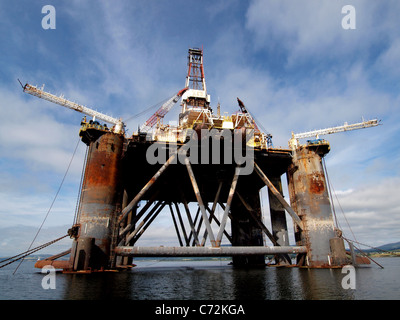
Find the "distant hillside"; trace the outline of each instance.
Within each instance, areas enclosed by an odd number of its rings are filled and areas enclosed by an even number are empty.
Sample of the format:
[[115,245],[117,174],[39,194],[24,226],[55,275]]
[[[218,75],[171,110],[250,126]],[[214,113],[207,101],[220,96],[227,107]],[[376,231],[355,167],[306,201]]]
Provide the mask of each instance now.
[[365,250],[363,249],[364,252],[375,252],[380,251],[378,249],[382,250],[387,251],[391,251],[400,250],[400,242],[395,242],[397,243],[392,243],[386,244],[375,248],[377,248],[377,249],[373,249],[373,248]]
[[379,249],[387,251],[391,251],[400,249],[400,242],[395,242],[397,243],[391,243],[383,245],[377,248]]

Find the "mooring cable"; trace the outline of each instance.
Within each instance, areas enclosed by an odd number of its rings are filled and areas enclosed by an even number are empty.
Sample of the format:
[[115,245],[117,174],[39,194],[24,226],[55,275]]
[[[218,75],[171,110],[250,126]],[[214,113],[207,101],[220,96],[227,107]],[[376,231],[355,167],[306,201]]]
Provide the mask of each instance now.
[[81,206],[82,188],[83,184],[86,179],[86,170],[85,166],[86,166],[89,148],[87,145],[81,173],[81,178],[79,186],[78,196],[77,198],[75,212],[74,217],[73,224],[74,226],[77,222],[79,217]]
[[[13,259],[13,260],[0,266],[0,268],[2,268],[8,265],[26,257],[27,256],[44,248],[68,236],[68,234],[54,240],[48,242],[32,249],[28,250],[24,252],[9,258],[0,261],[0,263]],[[14,272],[15,273],[16,269]]]
[[[332,184],[329,179],[326,165],[325,160],[323,157],[323,165],[326,176],[327,177],[329,192],[331,194],[331,189],[332,190],[338,204],[341,212],[351,233],[354,239],[355,241],[356,239],[356,237],[345,214],[343,209],[338,198],[335,190]],[[335,212],[334,210],[334,214],[337,225],[338,226],[340,227],[340,224]],[[332,195],[331,195],[330,196],[332,203],[333,208],[334,208],[334,204]],[[341,230],[342,232],[344,231],[342,230]]]
[[[45,217],[42,222],[38,230],[29,247],[27,251],[26,252],[30,250],[33,244],[40,232],[57,198],[63,184],[68,173],[73,160],[80,142],[80,138],[79,138],[68,166],[66,171],[63,177],[59,187],[51,204],[47,212]],[[22,259],[14,271],[13,276],[23,261],[23,259]]]

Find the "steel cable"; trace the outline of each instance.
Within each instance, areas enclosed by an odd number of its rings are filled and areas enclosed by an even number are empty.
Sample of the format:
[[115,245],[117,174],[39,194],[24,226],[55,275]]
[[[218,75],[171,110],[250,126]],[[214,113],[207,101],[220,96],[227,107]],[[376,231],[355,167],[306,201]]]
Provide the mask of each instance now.
[[[73,160],[76,153],[77,149],[79,145],[80,139],[78,139],[78,141],[74,150],[73,154],[69,163],[66,171],[63,177],[59,187],[51,204],[46,214],[46,215],[39,228],[27,251],[29,251],[40,232],[52,208],[57,198],[63,184],[68,173]],[[18,269],[23,260],[22,260],[16,268],[13,273],[14,274]]]
[[[0,262],[1,263],[5,262],[9,260],[13,259],[13,260],[0,266],[0,268],[2,268],[21,259],[48,246],[68,236],[68,234],[54,240],[48,242],[39,246],[28,250],[12,257],[5,259],[1,261]],[[15,273],[16,269],[14,272]]]

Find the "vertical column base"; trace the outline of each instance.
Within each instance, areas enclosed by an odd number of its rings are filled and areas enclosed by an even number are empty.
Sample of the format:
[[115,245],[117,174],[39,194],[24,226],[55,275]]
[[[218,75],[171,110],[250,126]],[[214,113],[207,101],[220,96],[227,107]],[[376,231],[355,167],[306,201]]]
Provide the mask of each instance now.
[[330,239],[331,257],[331,264],[334,266],[340,266],[348,264],[348,260],[347,260],[345,248],[343,239],[338,237],[335,237]]
[[[262,230],[251,218],[249,213],[237,197],[235,197],[232,202],[231,210],[232,216],[232,246],[263,246],[263,239]],[[232,257],[232,262],[234,267],[243,268],[252,268],[265,267],[265,255],[253,255],[251,256],[236,256]],[[245,193],[240,190],[240,194],[244,197],[246,201],[254,210],[256,212],[257,218],[261,218],[260,200],[258,191],[251,193]]]

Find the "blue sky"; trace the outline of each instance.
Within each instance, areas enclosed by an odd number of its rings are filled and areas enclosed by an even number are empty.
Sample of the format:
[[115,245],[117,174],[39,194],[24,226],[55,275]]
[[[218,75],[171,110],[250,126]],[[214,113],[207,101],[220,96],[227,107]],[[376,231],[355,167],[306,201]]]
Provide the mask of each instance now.
[[[240,97],[258,120],[273,136],[274,145],[286,147],[292,131],[299,132],[356,122],[366,119],[379,118],[383,125],[379,127],[326,136],[331,144],[331,152],[325,157],[330,179],[344,212],[358,241],[374,245],[400,241],[399,152],[399,124],[400,32],[398,16],[400,4],[397,0],[369,1],[365,0],[337,1],[320,0],[188,1],[18,1],[0,0],[0,119],[0,255],[24,251],[45,216],[62,179],[78,140],[78,132],[82,115],[23,93],[16,79],[38,86],[44,84],[46,90],[116,117],[128,118],[171,96],[184,86],[187,69],[187,51],[189,47],[203,47],[207,87],[213,107],[220,101],[222,110],[230,113],[238,111],[236,97]],[[38,241],[46,242],[64,234],[73,219],[85,148],[81,142],[60,194],[55,203]],[[352,4],[356,11],[356,30],[342,29],[342,6]],[[42,7],[49,4],[56,8],[56,30],[42,29]],[[126,122],[130,134],[152,113]],[[345,234],[353,238],[337,203],[335,207]],[[149,239],[160,231],[156,226],[147,231]],[[171,111],[168,120],[176,120],[178,107]]]

